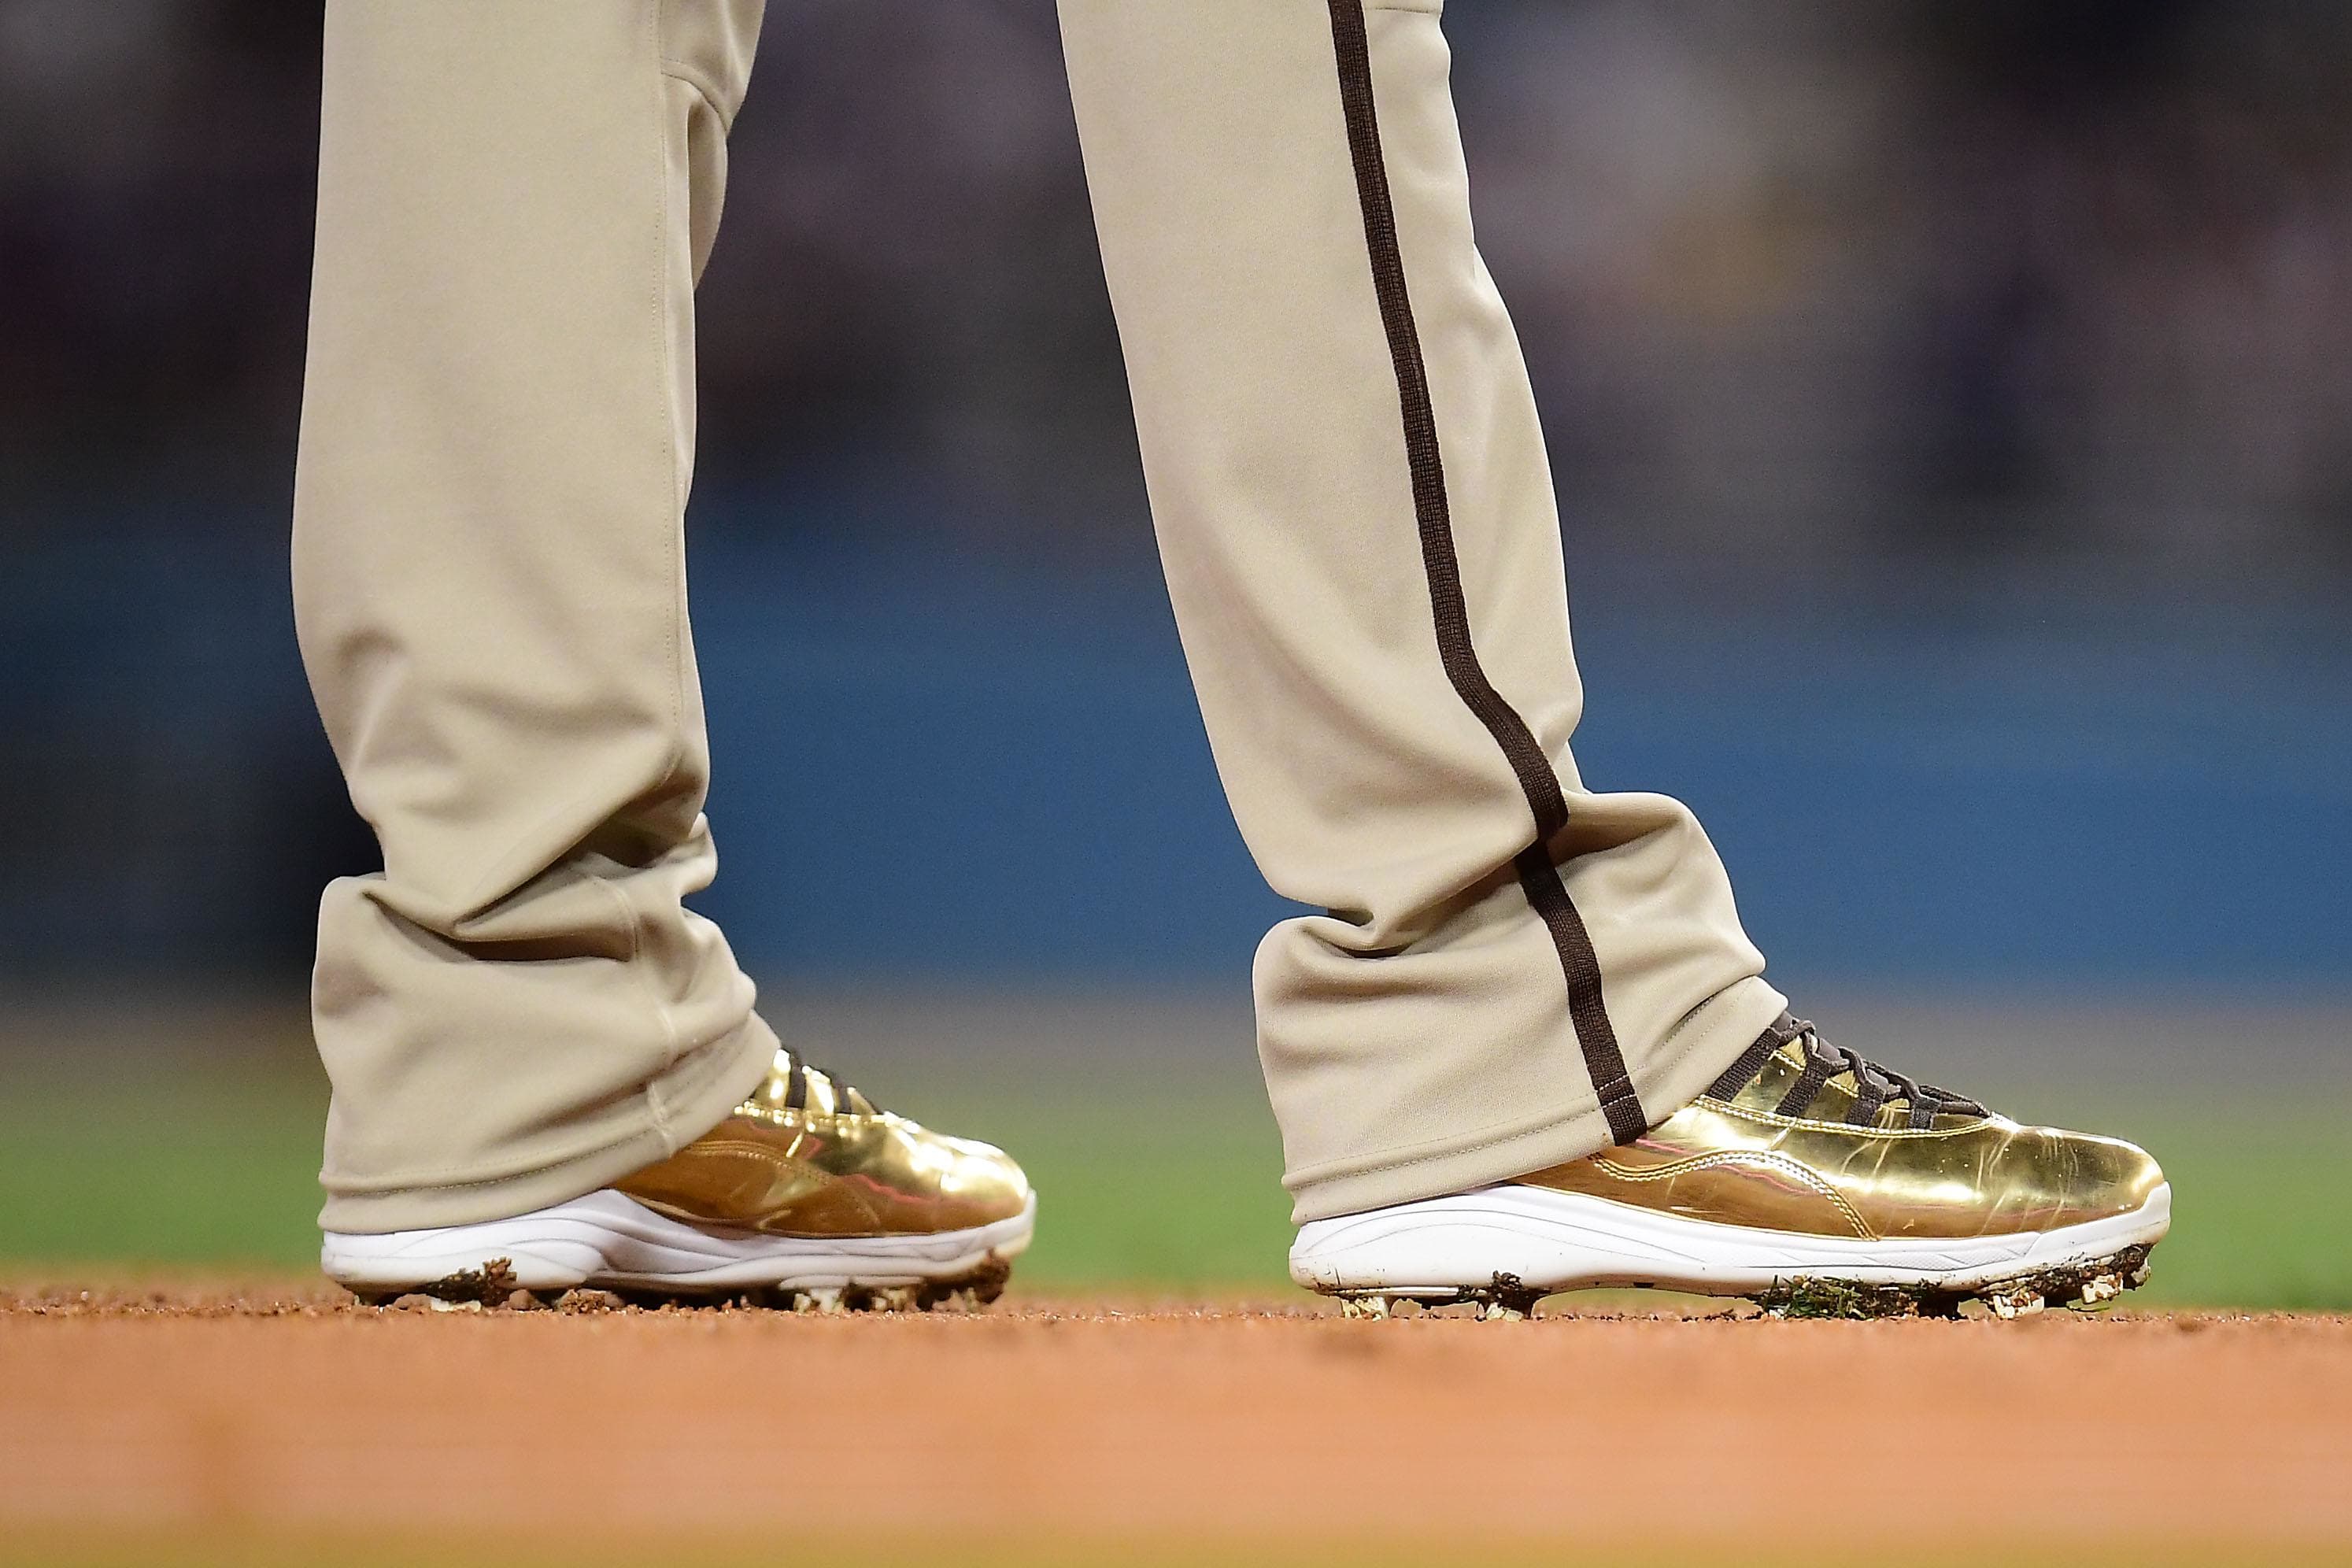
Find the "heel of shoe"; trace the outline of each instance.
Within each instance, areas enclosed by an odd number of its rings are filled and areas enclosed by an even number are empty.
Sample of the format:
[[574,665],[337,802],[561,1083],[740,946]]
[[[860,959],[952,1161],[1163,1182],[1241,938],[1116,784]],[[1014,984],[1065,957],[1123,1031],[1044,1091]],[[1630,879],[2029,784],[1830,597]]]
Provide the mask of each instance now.
[[410,1293],[475,1295],[495,1284],[537,1291],[569,1289],[585,1283],[602,1261],[593,1249],[570,1246],[533,1248],[507,1245],[466,1246],[452,1242],[420,1250],[388,1254],[364,1245],[383,1237],[329,1235],[321,1247],[321,1270],[337,1283],[362,1297]]
[[1429,1200],[1303,1225],[1288,1257],[1293,1281],[1318,1293],[1344,1296],[1375,1293],[1424,1300],[1461,1298],[1496,1289],[1516,1289],[1518,1279],[1574,1274],[1578,1261],[1563,1258],[1557,1238],[1544,1236],[1492,1193]]
[[472,1225],[373,1234],[325,1233],[321,1247],[321,1271],[338,1283],[364,1297],[404,1292],[476,1294],[495,1285],[540,1291],[568,1289],[583,1284],[604,1270],[614,1234],[607,1217],[598,1212],[600,1194],[517,1217]]

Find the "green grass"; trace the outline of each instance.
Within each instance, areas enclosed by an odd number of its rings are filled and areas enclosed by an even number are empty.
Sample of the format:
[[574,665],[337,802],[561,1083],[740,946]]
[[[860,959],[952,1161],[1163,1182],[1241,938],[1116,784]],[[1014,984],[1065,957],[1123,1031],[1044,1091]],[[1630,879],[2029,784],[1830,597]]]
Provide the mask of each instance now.
[[318,1150],[326,1094],[312,1074],[261,1074],[247,1069],[206,1077],[144,1069],[124,1080],[18,1079],[0,1100],[0,1259],[34,1263],[277,1267],[315,1265]]
[[2341,1109],[2324,1104],[2274,1112],[2231,1105],[2190,1113],[2177,1107],[2110,1117],[2107,1125],[2149,1148],[2165,1166],[2174,1192],[2174,1228],[2156,1253],[2151,1285],[2136,1298],[2141,1304],[2315,1310],[2352,1309],[2352,1146]]
[[[0,1261],[13,1272],[66,1269],[310,1268],[316,1255],[318,1136],[326,1095],[313,1068],[142,1070],[125,1082],[37,1076],[12,1082],[0,1100]],[[1024,1161],[1042,1194],[1039,1238],[1017,1276],[1022,1286],[1287,1290],[1282,1262],[1290,1234],[1276,1137],[1264,1103],[1247,1083],[1086,1077],[1065,1069],[1035,1084],[937,1079],[905,1101],[914,1114],[1006,1144]],[[2352,1309],[2352,1131],[2325,1101],[2276,1112],[2203,1099],[2196,1105],[2107,1101],[2095,1123],[2147,1143],[2164,1162],[2175,1185],[2176,1222],[2140,1305]]]

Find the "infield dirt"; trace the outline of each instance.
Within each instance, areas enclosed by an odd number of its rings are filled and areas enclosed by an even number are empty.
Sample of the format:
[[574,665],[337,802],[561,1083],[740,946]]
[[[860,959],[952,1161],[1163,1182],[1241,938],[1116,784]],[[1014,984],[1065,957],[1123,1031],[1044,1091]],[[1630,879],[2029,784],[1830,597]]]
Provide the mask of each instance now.
[[982,1314],[800,1316],[752,1310],[442,1310],[362,1308],[325,1287],[205,1289],[0,1291],[0,1541],[46,1542],[63,1562],[78,1531],[151,1531],[185,1542],[341,1532],[340,1540],[465,1540],[496,1561],[495,1540],[585,1549],[645,1539],[792,1549],[790,1543],[960,1542],[972,1562],[988,1542],[1204,1542],[1199,1559],[1236,1561],[1234,1542],[1289,1542],[1279,1561],[1381,1560],[1399,1542],[1425,1563],[1507,1543],[1729,1547],[1750,1562],[1884,1552],[1953,1562],[2002,1547],[2071,1562],[2121,1556],[2329,1559],[2352,1542],[2352,1320],[2329,1317],[2049,1313],[2016,1321],[1765,1321],[1582,1310],[1556,1300],[1530,1321],[1342,1321],[1310,1303],[1193,1305],[1012,1299]]

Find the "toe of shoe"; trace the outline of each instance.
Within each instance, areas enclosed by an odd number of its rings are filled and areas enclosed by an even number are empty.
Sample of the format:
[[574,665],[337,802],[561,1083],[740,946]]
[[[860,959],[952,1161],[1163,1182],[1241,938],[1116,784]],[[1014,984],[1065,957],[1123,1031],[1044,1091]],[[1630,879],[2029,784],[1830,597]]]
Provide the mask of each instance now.
[[2154,1157],[2139,1146],[2119,1139],[2103,1137],[2085,1141],[2095,1146],[2085,1153],[2076,1201],[2081,1206],[2113,1214],[2133,1213],[2146,1206],[2158,1191],[2167,1185],[2163,1171]]
[[973,1140],[943,1138],[939,1141],[950,1158],[948,1168],[942,1173],[940,1184],[940,1198],[964,1226],[982,1226],[1011,1219],[1029,1210],[1034,1191],[1023,1167],[1001,1148]]
[[2032,1130],[2033,1148],[2020,1150],[2040,1172],[2041,1196],[2058,1225],[2080,1224],[2128,1215],[2145,1208],[2166,1182],[2162,1168],[2146,1150],[2123,1139],[2038,1127]]

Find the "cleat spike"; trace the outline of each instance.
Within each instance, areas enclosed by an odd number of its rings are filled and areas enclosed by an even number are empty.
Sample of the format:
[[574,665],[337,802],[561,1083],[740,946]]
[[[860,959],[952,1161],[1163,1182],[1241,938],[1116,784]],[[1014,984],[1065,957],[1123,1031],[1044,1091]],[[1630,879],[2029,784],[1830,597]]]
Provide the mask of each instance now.
[[2004,1289],[1996,1289],[1986,1292],[1983,1298],[1996,1317],[2007,1321],[2038,1312],[2045,1309],[2046,1300],[2040,1290],[2029,1283]]
[[974,1311],[987,1307],[1002,1297],[1011,1276],[1012,1264],[1001,1257],[992,1255],[963,1281]]
[[2078,1298],[2070,1305],[2080,1310],[2096,1310],[2120,1297],[2126,1286],[2121,1277],[2113,1273],[2091,1277],[2083,1282]]
[[1490,1318],[1499,1316],[1511,1320],[1522,1319],[1532,1314],[1543,1292],[1528,1286],[1517,1275],[1499,1271],[1493,1274],[1486,1290],[1481,1294],[1484,1300],[1500,1310],[1499,1313],[1489,1310],[1486,1315]]

